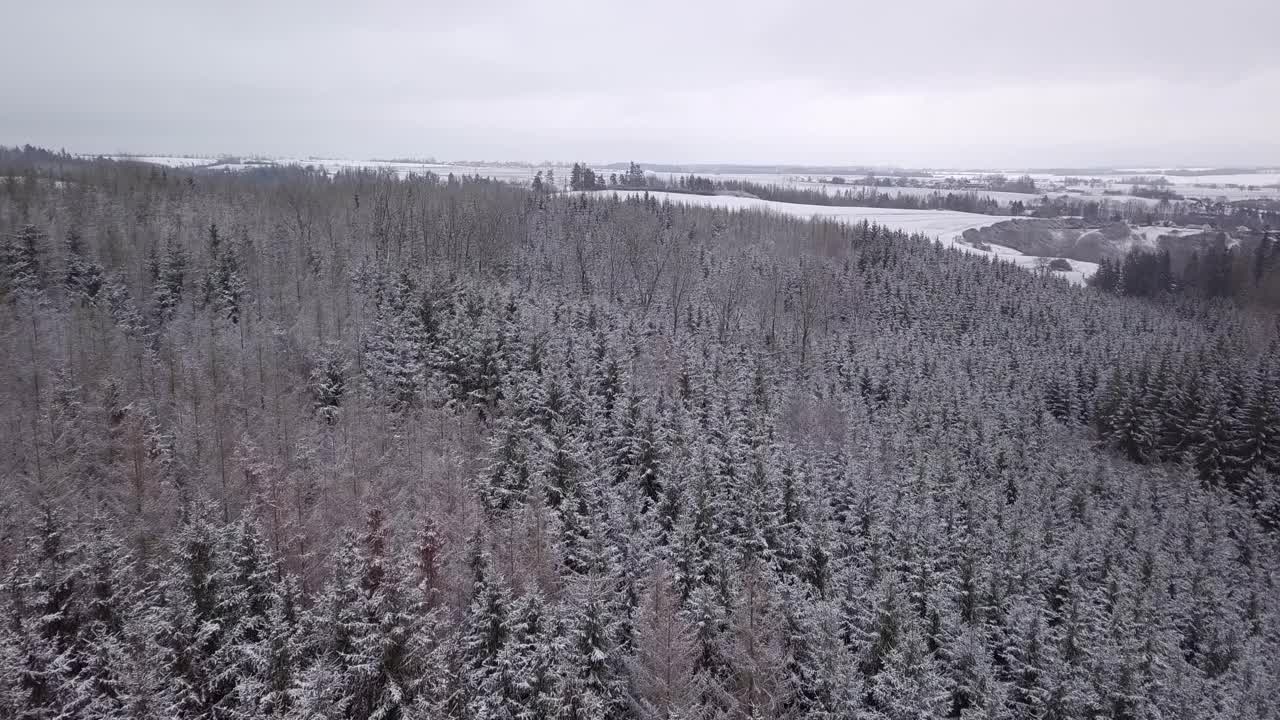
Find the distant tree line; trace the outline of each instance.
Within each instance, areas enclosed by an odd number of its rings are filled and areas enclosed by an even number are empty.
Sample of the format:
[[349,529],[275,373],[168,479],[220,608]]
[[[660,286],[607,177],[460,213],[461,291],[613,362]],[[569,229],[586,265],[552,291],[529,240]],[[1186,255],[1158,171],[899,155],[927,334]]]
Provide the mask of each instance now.
[[827,206],[845,206],[940,210],[948,210],[988,214],[1001,214],[1006,212],[997,200],[971,192],[935,192],[925,195],[886,193],[864,188],[829,191],[807,188],[793,188],[734,180],[727,180],[716,183],[717,190],[734,193],[742,193],[766,200]]
[[[1241,227],[1259,231],[1280,219],[1280,208],[1270,209],[1247,203],[1226,203],[1214,201],[1186,201],[1169,190],[1150,188],[1146,194],[1134,193],[1141,197],[1160,200],[1154,205],[1136,200],[1116,201],[1081,197],[1070,194],[1034,196],[1038,189],[1032,177],[1024,176],[1011,180],[1002,175],[984,176],[980,185],[954,184],[925,195],[882,192],[870,188],[883,186],[924,187],[916,179],[868,176],[859,181],[860,188],[830,191],[740,180],[719,180],[694,174],[679,175],[669,179],[646,173],[633,161],[625,174],[611,174],[605,183],[593,171],[590,184],[584,180],[572,188],[581,190],[621,188],[709,194],[724,193],[743,194],[772,201],[829,206],[877,207],[903,209],[945,210],[994,215],[1030,216],[1046,218],[1077,217],[1087,223],[1128,222],[1132,224],[1210,225],[1214,227],[1235,229]],[[1029,194],[1027,199],[1002,202],[984,194],[983,190]]]
[[1130,188],[1128,194],[1138,197],[1159,200],[1171,201],[1184,200],[1183,196],[1167,188],[1145,186],[1141,185],[1135,185]]

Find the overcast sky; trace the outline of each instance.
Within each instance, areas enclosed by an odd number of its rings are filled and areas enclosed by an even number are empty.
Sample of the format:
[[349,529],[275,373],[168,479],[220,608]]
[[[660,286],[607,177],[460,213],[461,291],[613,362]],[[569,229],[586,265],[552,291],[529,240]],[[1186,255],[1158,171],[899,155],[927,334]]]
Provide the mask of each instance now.
[[1280,164],[1280,0],[1074,0],[1063,2],[985,0],[681,1],[516,2],[512,0],[240,2],[22,0],[5,4],[0,42],[0,144],[29,143],[80,152],[225,153],[351,157],[434,156],[440,159],[805,163],[965,167]]

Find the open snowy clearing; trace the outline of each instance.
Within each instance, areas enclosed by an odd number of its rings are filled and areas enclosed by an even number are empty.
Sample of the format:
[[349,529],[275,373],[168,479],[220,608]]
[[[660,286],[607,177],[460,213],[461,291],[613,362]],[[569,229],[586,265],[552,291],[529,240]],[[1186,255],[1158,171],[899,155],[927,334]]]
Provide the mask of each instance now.
[[[1031,270],[1046,270],[1048,265],[1055,258],[1027,255],[1015,249],[993,244],[987,244],[988,252],[984,252],[963,243],[957,243],[953,246],[966,251],[981,254],[991,254],[1006,262],[1011,262],[1021,267]],[[1084,285],[1087,279],[1097,271],[1099,265],[1096,263],[1071,259],[1066,261],[1072,266],[1072,271],[1051,271],[1056,275],[1065,279],[1075,285]]]
[[[835,207],[789,203],[721,195],[708,196],[661,192],[648,192],[657,200],[735,210],[760,210],[809,219],[814,218],[831,219],[851,224],[867,221],[897,230],[925,235],[948,247],[1013,263],[1029,269],[1041,269],[1055,258],[1025,255],[1010,248],[991,245],[986,251],[958,241],[964,230],[984,227],[1010,218],[1007,217],[950,211],[893,209],[889,208]],[[1053,271],[1059,276],[1079,285],[1097,270],[1097,264],[1070,260],[1073,271]],[[615,192],[620,197],[642,197],[646,191],[630,190]]]
[[[828,206],[789,203],[726,195],[697,195],[651,191],[647,194],[659,201],[702,205],[730,210],[761,210],[804,218],[816,218],[833,219],[852,224],[864,221],[872,222],[903,231],[923,234],[949,245],[966,229],[988,225],[1008,218],[965,212],[879,208]],[[618,190],[613,192],[621,197],[644,196],[645,190]]]

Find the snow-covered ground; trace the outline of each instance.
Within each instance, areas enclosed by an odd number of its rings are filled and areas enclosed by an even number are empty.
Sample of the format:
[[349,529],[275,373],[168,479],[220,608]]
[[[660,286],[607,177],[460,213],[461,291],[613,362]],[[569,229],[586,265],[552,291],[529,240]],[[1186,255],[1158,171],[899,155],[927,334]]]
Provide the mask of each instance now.
[[[170,167],[186,167],[207,166],[224,170],[240,170],[272,164],[283,165],[310,166],[324,169],[331,173],[351,169],[382,169],[395,171],[402,176],[432,172],[441,175],[480,175],[496,179],[530,183],[538,169],[524,166],[448,164],[318,158],[288,157],[264,159],[241,157],[239,162],[219,162],[224,158],[208,157],[115,155],[110,158],[150,163]],[[567,179],[569,167],[563,169]]]
[[[1093,175],[1066,175],[1047,173],[1029,173],[1039,186],[1037,193],[1029,194],[969,188],[947,188],[952,180],[979,180],[998,171],[959,170],[923,171],[916,179],[923,187],[874,187],[878,192],[894,195],[926,196],[934,192],[971,192],[1006,204],[1019,199],[1031,205],[1044,195],[1057,196],[1064,193],[1078,199],[1117,203],[1136,202],[1153,206],[1158,201],[1129,195],[1132,185],[1123,181],[1136,176],[1167,179],[1171,189],[1186,197],[1233,201],[1247,199],[1280,198],[1280,172],[1198,176],[1167,175],[1155,170],[1131,169]],[[550,163],[541,165],[515,164],[402,162],[350,159],[287,157],[270,159],[279,164],[322,167],[331,172],[359,168],[391,170],[402,176],[431,172],[441,175],[476,175],[509,182],[531,183],[537,172],[554,169],[560,187],[569,178],[570,166]],[[718,181],[738,181],[794,188],[820,189],[827,192],[862,189],[865,176],[841,176],[847,181],[844,185],[825,182],[829,177],[789,173],[720,173],[698,172],[699,176]],[[114,157],[174,167],[191,167],[217,164],[218,158],[151,155]],[[687,174],[662,171],[645,171],[650,175],[669,181]],[[598,174],[624,173],[594,165]],[[1079,181],[1093,181],[1090,185],[1067,185],[1068,178]],[[1000,172],[1007,177],[1018,177],[1022,172]],[[225,163],[218,168],[235,169],[240,167]],[[1120,195],[1105,195],[1103,190],[1124,193]]]
[[1156,175],[1167,179],[1172,185],[1197,185],[1201,186],[1220,185],[1262,186],[1280,184],[1280,172],[1260,172],[1223,175],[1207,175],[1195,176],[1173,175]]
[[[1137,177],[1166,180],[1171,190],[1187,198],[1224,199],[1230,201],[1248,199],[1280,199],[1280,171],[1194,176],[1167,174],[1158,169],[1123,169],[1101,174],[1081,174],[1025,173],[1051,195],[1064,191],[1090,199],[1124,202],[1134,200],[1153,204],[1158,201],[1124,195],[1102,195],[1103,190],[1130,192],[1133,185],[1124,181]],[[936,178],[979,179],[992,171],[939,171],[934,174]],[[1012,178],[1024,174],[1014,171],[1000,173]],[[1092,182],[1088,185],[1077,185],[1074,181]]]
[[[530,183],[539,168],[517,165],[480,165],[416,162],[408,162],[314,158],[282,158],[274,161],[280,164],[321,167],[331,173],[345,170],[366,169],[395,171],[400,176],[430,172],[443,176],[450,174],[459,175],[479,175],[499,180]],[[566,178],[569,168],[565,168]]]
[[1125,193],[1131,192],[1129,185],[1109,185],[1104,188],[1084,186],[1061,186],[1043,193],[1051,198],[1059,198],[1063,196],[1076,200],[1099,202],[1107,202],[1117,205],[1124,205],[1128,203],[1137,203],[1141,205],[1154,206],[1160,202],[1156,199],[1141,197],[1128,194],[1106,194],[1102,190],[1118,191]]
[[[990,197],[1005,205],[1018,200],[1032,206],[1046,195],[1054,198],[1064,195],[1074,199],[1119,204],[1132,202],[1153,206],[1160,202],[1156,199],[1140,197],[1130,194],[1134,185],[1121,181],[1129,176],[1072,177],[1086,180],[1096,179],[1096,185],[1068,185],[1066,176],[1039,174],[1033,176],[1038,186],[1037,193],[1020,193],[970,188],[947,187],[948,179],[976,179],[973,175],[949,175],[921,180],[923,187],[870,186],[811,181],[785,176],[757,176],[756,182],[822,190],[829,193],[851,190],[874,190],[888,195],[924,197],[934,193],[971,193],[981,197]],[[1210,176],[1206,177],[1262,178],[1249,183],[1254,189],[1201,182],[1174,182],[1175,176],[1167,176],[1170,180],[1170,190],[1187,198],[1222,199],[1230,201],[1250,199],[1280,198],[1280,187],[1266,187],[1269,175],[1243,175],[1239,176]],[[1201,180],[1197,178],[1176,177],[1180,181]],[[1121,194],[1105,194],[1104,191],[1117,192]]]
[[[853,224],[864,220],[907,232],[924,234],[945,244],[951,244],[957,236],[967,229],[989,225],[1004,219],[1004,217],[962,212],[812,205],[771,201],[727,195],[697,195],[649,191],[649,195],[660,201],[708,206],[732,210],[761,210],[804,218],[817,218],[832,219]],[[623,198],[644,195],[644,190],[620,190],[615,193]]]
[[[958,243],[954,246],[969,252],[993,255],[1002,261],[1014,263],[1021,267],[1032,270],[1044,270],[1055,259],[1040,256],[1026,255],[1015,249],[993,244],[987,244],[988,252],[984,252],[963,243]],[[1065,279],[1075,285],[1084,285],[1086,280],[1094,274],[1099,267],[1097,263],[1071,259],[1066,261],[1073,267],[1071,271],[1051,271],[1056,275]]]
[[1177,185],[1172,190],[1188,198],[1203,198],[1213,200],[1225,200],[1229,202],[1241,200],[1260,199],[1280,199],[1280,187],[1259,187],[1253,188],[1194,185]]
[[[960,241],[960,237],[966,229],[984,227],[1008,219],[1008,217],[949,211],[892,209],[888,208],[839,207],[797,204],[721,195],[708,196],[650,191],[649,195],[660,201],[715,207],[730,210],[760,210],[799,217],[831,219],[852,224],[867,221],[897,230],[925,235],[945,246],[1013,263],[1031,269],[1041,269],[1054,259],[1027,255],[1007,247],[991,246],[984,251]],[[1083,284],[1085,278],[1096,272],[1097,264],[1070,260],[1073,271],[1054,271],[1075,284]],[[644,191],[629,190],[616,192],[623,197],[644,195]]]
[[219,170],[233,172],[247,170],[255,168],[270,167],[270,165],[264,165],[260,163],[246,163],[224,162],[218,162],[214,164],[206,167],[211,170]]
[[1130,231],[1132,236],[1146,247],[1152,249],[1157,247],[1159,237],[1168,235],[1169,236],[1181,237],[1206,232],[1206,228],[1200,227],[1177,227],[1155,226],[1131,226]]
[[1016,201],[1021,201],[1028,205],[1034,205],[1042,195],[1036,194],[1004,192],[973,188],[919,187],[875,186],[810,182],[797,182],[798,187],[821,190],[829,194],[842,193],[846,191],[855,193],[862,192],[869,193],[873,191],[890,196],[928,197],[936,193],[943,195],[950,193],[959,195],[968,194],[994,199],[1002,204],[1006,204]]
[[217,158],[205,157],[163,156],[145,156],[118,155],[109,157],[116,160],[126,160],[154,164],[169,167],[191,167],[209,165],[217,162]]

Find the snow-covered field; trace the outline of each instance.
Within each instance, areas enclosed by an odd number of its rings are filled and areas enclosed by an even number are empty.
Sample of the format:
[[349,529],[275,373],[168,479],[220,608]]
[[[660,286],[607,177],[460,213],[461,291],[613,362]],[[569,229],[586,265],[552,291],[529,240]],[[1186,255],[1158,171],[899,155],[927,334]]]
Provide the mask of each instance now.
[[[1130,192],[1133,185],[1124,181],[1137,177],[1166,179],[1170,189],[1184,197],[1231,201],[1247,199],[1280,199],[1280,172],[1267,172],[1193,176],[1166,174],[1157,169],[1125,169],[1103,174],[1078,174],[1026,173],[1051,195],[1067,190],[1073,195],[1093,200],[1109,200],[1115,202],[1124,202],[1132,200],[1154,204],[1158,201],[1124,195],[1102,195],[1103,190]],[[991,171],[939,171],[934,175],[940,179],[950,177],[956,178],[979,179]],[[1091,182],[1087,185],[1069,184],[1067,180]],[[1015,177],[1024,173],[1004,172],[1007,177]]]
[[[957,243],[953,245],[968,252],[991,255],[1005,262],[1011,262],[1021,267],[1032,270],[1044,270],[1054,258],[1049,258],[1024,254],[1015,249],[993,244],[987,244],[988,253],[963,243]],[[1072,266],[1072,271],[1051,271],[1056,275],[1065,279],[1075,285],[1083,286],[1086,280],[1094,274],[1099,267],[1097,263],[1071,259],[1066,261]]]
[[[730,210],[760,210],[805,218],[831,219],[852,224],[867,221],[898,230],[925,235],[948,247],[1009,262],[1031,269],[1045,267],[1053,258],[1025,255],[1011,248],[991,246],[989,250],[979,249],[958,240],[966,229],[983,227],[1008,219],[1002,216],[946,211],[851,207],[836,207],[787,203],[723,195],[705,196],[650,191],[649,195],[660,201],[715,207]],[[1084,279],[1096,271],[1097,264],[1070,260],[1073,271],[1054,271],[1075,284],[1083,284]],[[644,195],[644,191],[617,191],[623,197]]]
[[829,194],[841,193],[848,191],[855,193],[862,192],[869,193],[873,191],[892,196],[928,197],[936,193],[944,195],[951,193],[959,195],[971,194],[981,197],[989,197],[1003,204],[1007,204],[1016,201],[1021,201],[1029,205],[1034,204],[1042,195],[1036,194],[1005,192],[971,188],[921,187],[876,186],[823,183],[813,182],[797,182],[798,187],[821,190]]
[[[110,158],[150,163],[170,167],[187,167],[206,166],[221,170],[242,170],[247,168],[262,167],[264,163],[282,165],[311,166],[324,169],[331,173],[349,169],[382,169],[395,171],[402,176],[431,172],[441,175],[479,175],[496,179],[520,182],[531,182],[538,169],[525,166],[449,164],[441,163],[426,163],[291,157],[262,159],[256,158],[241,158],[241,162],[219,162],[223,158],[209,157],[115,155]],[[569,167],[563,170],[567,179]]]
[[[925,187],[874,187],[879,192],[899,196],[926,196],[934,192],[971,192],[1006,204],[1018,200],[1031,204],[1047,194],[1055,197],[1064,193],[1074,198],[1115,203],[1136,202],[1153,206],[1158,201],[1129,195],[1132,186],[1123,180],[1136,176],[1167,179],[1171,189],[1186,197],[1233,201],[1247,199],[1280,199],[1280,172],[1249,173],[1225,175],[1187,176],[1163,174],[1156,170],[1133,169],[1094,175],[1066,175],[1046,173],[1028,173],[1040,186],[1037,193],[1029,194],[969,188],[947,188],[950,180],[980,180],[994,171],[959,170],[953,171],[940,170],[924,172],[916,178]],[[509,182],[531,183],[537,172],[554,169],[559,186],[569,178],[570,166],[557,164],[426,163],[349,159],[285,157],[269,159],[278,164],[321,167],[330,172],[359,168],[391,170],[402,176],[431,172],[441,175],[476,175]],[[843,185],[826,182],[827,177],[789,173],[719,173],[697,172],[701,176],[717,181],[738,181],[794,188],[818,189],[828,192],[871,188],[862,184],[866,176],[841,176],[849,182]],[[236,170],[254,165],[218,164],[218,158],[156,155],[114,157],[175,167],[213,166],[218,169]],[[650,174],[669,181],[686,174],[663,171],[645,171]],[[1093,182],[1089,185],[1067,186],[1069,178]],[[598,173],[606,175],[623,171],[594,166]],[[1023,173],[1002,172],[1007,177],[1015,177]],[[1105,195],[1103,190],[1124,193],[1120,195]]]
[[[274,160],[280,164],[321,167],[331,173],[343,170],[361,169],[390,170],[401,176],[430,172],[443,176],[452,175],[477,175],[503,181],[530,183],[540,168],[520,165],[476,165],[464,164],[397,162],[389,161],[329,159],[311,158],[285,158]],[[568,178],[569,168],[565,167],[563,176]],[[557,176],[561,173],[561,168],[556,167]]]
[[1260,187],[1254,188],[1195,185],[1177,185],[1172,190],[1188,198],[1203,198],[1213,200],[1221,200],[1232,201],[1256,199],[1280,199],[1280,187]]
[[205,157],[163,156],[145,156],[118,155],[109,157],[116,160],[126,160],[154,164],[169,167],[191,167],[209,165],[217,162],[217,158]]
[[[1060,187],[1043,193],[1051,198],[1059,198],[1063,196],[1076,200],[1099,202],[1107,202],[1117,205],[1124,205],[1128,203],[1137,203],[1141,205],[1153,206],[1158,204],[1159,200],[1126,194],[1114,195],[1105,194],[1102,188],[1083,186],[1085,187]],[[1108,186],[1104,189],[1125,193],[1130,192],[1130,186],[1125,185]]]
[[[662,192],[648,192],[650,196],[660,201],[716,207],[731,210],[760,210],[806,218],[832,219],[853,224],[864,220],[907,232],[923,234],[950,245],[965,229],[993,224],[1007,218],[997,216],[949,211],[915,210],[883,208],[825,206],[789,203],[726,195],[696,195]],[[622,197],[643,195],[646,191],[634,190],[620,190],[615,193]]]
[[[1042,196],[1058,197],[1064,194],[1073,199],[1120,204],[1131,202],[1154,206],[1159,200],[1131,195],[1133,184],[1125,183],[1120,176],[1098,176],[1096,185],[1067,185],[1067,176],[1043,175],[1032,175],[1040,189],[1035,193],[1021,193],[987,190],[980,188],[961,188],[947,187],[947,180],[969,176],[941,176],[931,179],[922,180],[924,187],[868,186],[857,184],[837,184],[799,179],[792,176],[757,176],[756,182],[822,190],[829,193],[851,190],[874,190],[888,195],[924,197],[934,193],[971,193],[981,197],[989,197],[1003,204],[1019,200],[1029,205],[1036,203]],[[1169,189],[1187,198],[1222,199],[1230,201],[1250,199],[1280,198],[1280,187],[1267,187],[1270,175],[1241,175],[1237,176],[1205,176],[1209,178],[1223,177],[1235,179],[1258,178],[1246,184],[1256,188],[1228,187],[1224,184],[1206,183],[1203,178],[1168,176],[1170,183]],[[1122,194],[1105,194],[1104,190]]]
[[1280,184],[1280,172],[1261,172],[1257,173],[1249,173],[1222,175],[1185,176],[1181,175],[1157,175],[1166,179],[1173,185],[1197,185],[1201,186],[1222,185],[1263,186]]

